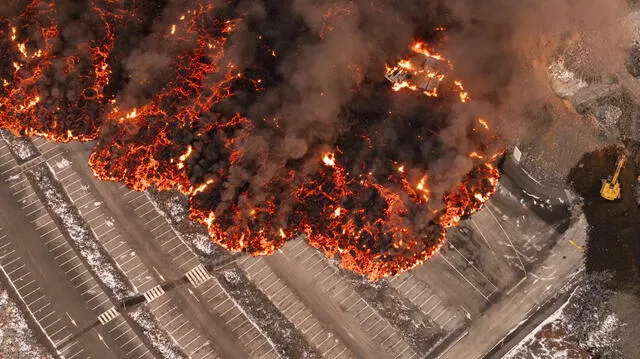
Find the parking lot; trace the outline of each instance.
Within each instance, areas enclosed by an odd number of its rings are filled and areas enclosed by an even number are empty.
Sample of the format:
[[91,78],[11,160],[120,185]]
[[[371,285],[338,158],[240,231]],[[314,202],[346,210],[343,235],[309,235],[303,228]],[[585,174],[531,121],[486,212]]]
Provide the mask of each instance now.
[[[51,218],[19,167],[10,165],[11,156],[6,156],[7,149],[2,142],[0,146],[0,157],[7,159],[3,164],[6,169],[3,177],[7,187],[11,192],[21,211],[34,231],[39,237],[37,243],[46,251],[48,259],[54,262],[64,276],[66,281],[82,299],[89,311],[96,315],[90,317],[92,321],[102,312],[113,305],[111,301],[79,258],[73,249],[59,230],[56,224]],[[122,353],[128,353],[127,357],[150,357],[149,351],[129,326],[124,326],[115,334],[121,339],[111,344],[118,345]],[[83,322],[77,316],[78,322],[71,317],[68,312],[61,320],[66,320],[67,324],[63,330],[70,328],[75,331],[78,324]],[[70,342],[65,342],[72,335],[68,333],[67,338],[59,341],[66,347],[78,346],[78,338]],[[38,158],[22,166],[29,167],[42,161]],[[24,262],[21,269],[27,271]],[[42,326],[49,333],[47,325]],[[111,337],[106,338],[101,337],[105,340],[110,341]],[[96,332],[94,336],[98,337],[100,334]],[[72,354],[80,355],[80,351]],[[65,283],[59,283],[62,288]],[[46,306],[40,310],[44,311]],[[51,302],[46,303],[50,306]]]
[[276,353],[268,341],[250,320],[246,316],[242,310],[235,304],[225,292],[216,280],[208,280],[197,288],[201,298],[206,301],[206,306],[215,316],[220,317],[226,327],[230,328],[231,330],[238,339],[238,345],[243,346],[252,358],[271,359],[279,358]]
[[[102,313],[114,305],[56,225],[22,173],[25,169],[46,162],[98,240],[140,294],[164,282],[178,279],[200,264],[199,257],[181,235],[156,208],[145,193],[131,191],[122,185],[113,185],[107,190],[97,185],[82,159],[70,160],[78,153],[70,153],[64,145],[33,138],[39,153],[19,166],[4,142],[0,140],[0,179],[6,183],[5,189],[29,224],[52,265],[64,276],[63,282],[86,304],[89,316],[54,308],[59,296],[35,279],[29,261],[12,258],[11,241],[0,243],[0,265],[6,268],[29,309],[37,309],[36,319],[66,357],[82,358],[97,350],[95,343],[112,351],[116,348],[122,357],[152,357],[148,346],[141,338],[137,327],[120,315],[105,325],[92,329],[82,336],[75,336],[77,322],[87,327]],[[236,265],[275,306],[279,311],[324,358],[370,357],[412,358],[424,355],[403,326],[399,325],[387,309],[378,305],[381,299],[370,296],[352,276],[343,274],[334,262],[302,240],[293,240],[271,257],[236,256]],[[483,210],[449,233],[449,238],[441,250],[426,264],[414,270],[385,280],[390,286],[383,293],[400,293],[420,321],[428,319],[449,336],[468,326],[492,303],[496,293],[513,291],[527,276],[524,266],[534,260],[544,234],[537,236],[536,228],[551,230],[542,223],[529,221],[529,234],[521,226],[519,216],[509,217],[503,213],[518,213],[494,198]],[[215,358],[217,349],[237,346],[246,356],[260,358],[278,358],[271,335],[250,320],[261,305],[248,307],[219,280],[219,273],[212,273],[213,277],[196,288],[191,284],[180,285],[147,304],[160,325],[187,355],[196,358]],[[118,200],[105,200],[114,195]],[[234,265],[224,264],[222,270]]]
[[144,292],[157,284],[138,256],[127,244],[114,221],[102,211],[102,202],[94,196],[89,187],[80,176],[73,169],[69,161],[60,153],[47,161],[54,172],[57,179],[63,186],[72,201],[101,244],[115,261],[132,284],[137,292]]
[[[116,221],[105,213],[102,201],[93,192],[90,185],[86,185],[84,178],[76,171],[71,163],[62,152],[48,148],[49,142],[40,144],[46,148],[40,148],[41,152],[46,150],[49,155],[47,162],[57,178],[84,219],[90,227],[98,240],[133,285],[138,293],[142,293],[159,284],[156,273],[151,273],[149,268],[145,265],[135,251],[131,248]],[[164,295],[148,305],[150,309],[160,324],[186,354],[195,358],[208,358],[215,357],[213,350],[206,338],[187,321],[175,303],[170,297]]]
[[296,240],[286,244],[278,255],[284,256],[289,261],[295,262],[309,274],[315,281],[317,287],[322,291],[345,312],[353,316],[361,328],[368,334],[369,338],[394,358],[412,358],[418,356],[400,336],[393,327],[361,298],[354,290],[345,278],[338,273],[337,269],[325,256],[302,240]]
[[113,337],[116,342],[121,343],[121,349],[125,356],[129,358],[154,358],[154,355],[145,347],[143,342],[138,338],[122,315],[118,315],[118,316],[106,324],[104,325],[104,329],[109,335]]
[[270,300],[287,319],[294,324],[297,329],[302,332],[310,343],[316,348],[323,358],[348,358],[353,356],[342,342],[316,318],[303,302],[296,297],[292,291],[271,269],[262,257],[256,257],[244,256],[242,260],[238,261],[238,265],[246,272],[248,276],[256,285]]
[[149,307],[163,327],[187,355],[192,358],[216,358],[217,356],[208,339],[201,335],[197,329],[189,322],[181,312],[181,310],[171,298],[165,294],[148,304]]
[[[124,187],[110,186],[108,190],[112,197],[117,195],[119,207],[123,201],[132,213],[126,216],[127,224],[136,226],[138,232],[142,228],[151,233],[142,231],[138,233],[145,242],[144,246],[157,246],[161,252],[160,257],[148,251],[144,251],[142,260],[152,263],[162,257],[167,259],[154,266],[146,265],[151,269],[153,278],[148,287],[157,281],[176,280],[201,263],[186,244],[179,237],[163,216],[159,214],[144,193],[131,191]],[[220,337],[216,335],[199,333],[194,323],[199,321],[211,327],[211,322],[207,322],[209,315],[198,315],[192,306],[186,305],[179,308],[174,300],[168,297],[174,296],[178,298],[195,300],[205,313],[212,313],[214,318],[216,314],[204,300],[199,297],[196,290],[187,287],[179,286],[166,295],[162,296],[151,303],[150,307],[156,318],[181,346],[188,355],[210,357],[209,352],[213,347],[207,343],[219,341]],[[89,199],[77,198],[79,208],[87,207],[88,211],[83,213],[84,217],[99,223],[91,217],[97,210],[90,213],[93,204],[101,203],[101,198],[93,197]],[[80,186],[67,178],[62,177],[67,184],[65,188],[74,197],[83,191],[90,191],[89,186]],[[113,232],[120,231],[123,223],[109,216],[103,227],[116,228]],[[270,344],[258,332],[259,338],[251,338],[252,343],[259,343],[262,351],[266,347],[268,352],[272,351]],[[131,233],[121,233],[118,242],[129,247]],[[60,162],[62,169],[56,171],[59,178],[64,175],[69,176],[71,171],[63,171],[67,166]],[[245,339],[251,334],[255,334],[255,328],[251,330],[243,330],[241,339]],[[105,243],[105,247],[112,252],[111,243]],[[57,158],[52,158],[52,167],[56,167]],[[93,229],[97,233],[103,229],[98,225]],[[229,341],[237,348],[237,339]],[[207,282],[198,290],[206,290]],[[247,324],[251,325],[242,314]],[[185,309],[188,315],[183,315]]]
[[399,291],[401,295],[409,300],[420,309],[421,312],[435,323],[442,329],[449,334],[453,333],[456,329],[463,325],[464,319],[464,311],[460,308],[452,308],[426,283],[417,278],[412,272],[406,272],[397,276],[388,278],[387,282]]
[[[321,290],[329,294],[344,312],[351,314],[372,340],[396,357],[412,357],[416,354],[387,321],[364,301],[326,258],[305,244],[300,248],[289,245],[280,253],[288,258],[293,258],[315,278],[320,280]],[[305,336],[319,351],[329,357],[343,357],[352,355],[344,344],[314,316],[312,311],[275,275],[261,259],[246,258],[243,262],[242,266],[256,284],[274,303],[277,307]],[[106,237],[105,247],[121,266],[125,266],[136,259],[127,258],[127,253],[131,254],[126,245],[126,241],[114,242],[122,238],[115,227],[112,219],[105,216],[100,209],[101,203],[99,199],[93,197],[89,189],[72,169],[63,156],[56,151],[51,143],[35,141],[39,149],[49,158],[48,162],[84,216],[99,237]],[[146,194],[132,191],[121,185],[118,191],[136,215],[136,221],[142,225],[153,234],[153,240],[168,254],[179,270],[186,271],[194,267],[199,263],[197,257],[183,241],[149,200]],[[447,329],[451,329],[461,321],[462,317],[459,313],[451,313],[442,301],[436,301],[433,295],[422,303],[415,303],[424,313]],[[256,333],[247,343],[253,343],[262,335],[240,310],[230,319],[237,322],[239,318],[244,319],[233,326],[243,326],[247,321],[254,329],[238,334],[243,338],[251,331]],[[227,296],[223,291],[210,300],[221,301],[212,308],[217,315],[226,315],[227,311],[217,312],[218,306],[232,304],[232,301],[222,300],[221,296]],[[264,355],[276,354],[263,336],[262,345],[251,349],[253,354],[256,350],[270,349]],[[142,278],[148,277],[134,272],[133,280],[139,285]],[[156,284],[154,280],[141,283],[147,288]],[[164,318],[162,313],[157,313],[156,318]],[[110,247],[113,242],[118,244],[116,248]],[[137,262],[133,267],[134,270],[140,267]],[[419,296],[415,296],[414,301],[420,302]],[[210,295],[206,289],[201,294]],[[132,278],[128,272],[127,277]]]
[[34,225],[39,234],[42,241],[47,248],[51,256],[69,278],[76,290],[84,296],[88,295],[87,299],[87,303],[91,306],[91,310],[99,313],[111,306],[110,299],[102,290],[76,254],[46,210],[29,184],[25,177],[21,175],[19,180],[10,185],[14,190],[15,197],[21,204],[23,210]]
[[181,271],[186,272],[191,269],[200,264],[199,260],[189,248],[176,234],[165,218],[158,212],[145,193],[132,191],[121,185],[120,191],[136,215],[136,220],[149,230],[153,235],[153,241],[159,245],[163,252],[167,253],[172,259],[176,267]]
[[62,349],[60,344],[72,337],[73,333],[71,330],[73,326],[66,317],[64,313],[58,313],[51,305],[51,301],[32,276],[30,271],[26,267],[21,257],[19,257],[11,243],[6,240],[6,234],[0,235],[0,265],[7,278],[12,282],[23,302],[54,346],[67,358],[81,357],[84,350],[83,346],[76,340],[68,343]]

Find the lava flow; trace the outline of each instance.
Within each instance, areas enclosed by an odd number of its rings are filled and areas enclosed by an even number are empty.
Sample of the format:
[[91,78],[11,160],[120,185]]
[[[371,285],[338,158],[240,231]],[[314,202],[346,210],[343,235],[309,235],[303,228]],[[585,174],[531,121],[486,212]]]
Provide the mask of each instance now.
[[[339,38],[355,8],[321,9],[322,24],[297,22],[290,28],[234,8],[233,1],[220,8],[205,0],[173,3],[166,12],[145,1],[95,0],[80,6],[65,1],[29,0],[11,16],[0,19],[0,39],[3,51],[0,78],[0,125],[19,135],[43,137],[57,142],[96,141],[88,162],[99,179],[121,182],[140,192],[152,186],[161,190],[178,190],[189,197],[189,218],[207,226],[212,240],[229,250],[267,256],[303,233],[309,244],[338,259],[344,268],[366,275],[373,280],[408,270],[428,259],[444,243],[446,230],[483,206],[495,190],[500,174],[494,166],[501,151],[487,121],[476,117],[451,131],[451,107],[466,106],[469,96],[460,81],[452,79],[452,64],[428,48],[427,42],[417,41],[410,48],[411,55],[385,70],[393,91],[380,83],[378,74],[366,76],[368,68],[384,72],[383,64],[330,56],[341,83],[304,80],[316,72],[294,64],[306,52],[290,44],[329,44]],[[410,89],[428,96],[413,97],[401,90]],[[323,66],[324,61],[305,61],[305,66]],[[279,41],[295,32],[298,41]],[[448,136],[460,136],[455,145],[447,142]],[[398,108],[394,103],[406,97],[407,104]],[[132,41],[128,35],[135,30],[138,37]],[[297,111],[312,106],[316,111]]]

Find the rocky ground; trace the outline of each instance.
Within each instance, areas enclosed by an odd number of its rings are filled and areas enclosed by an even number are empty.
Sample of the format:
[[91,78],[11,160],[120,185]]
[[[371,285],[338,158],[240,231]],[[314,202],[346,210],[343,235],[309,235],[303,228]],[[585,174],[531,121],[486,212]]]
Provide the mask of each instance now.
[[[640,94],[640,41],[631,48],[627,71],[610,77],[594,76],[575,69],[584,69],[583,63],[571,66],[561,62],[550,66],[550,83],[558,96],[530,114],[539,127],[534,140],[520,145],[523,152],[523,166],[534,177],[547,183],[570,188],[584,199],[583,210],[589,224],[589,237],[584,258],[588,276],[606,271],[612,276],[606,283],[607,292],[600,291],[599,303],[607,307],[604,312],[589,304],[584,306],[594,309],[582,320],[598,318],[600,322],[592,327],[610,325],[612,318],[622,323],[607,341],[620,343],[616,349],[610,348],[603,352],[595,353],[590,346],[593,336],[576,334],[576,323],[566,320],[577,300],[573,296],[566,306],[547,320],[530,335],[528,343],[521,343],[516,351],[511,353],[511,358],[640,358],[640,349],[635,341],[640,333]],[[618,156],[624,150],[630,158],[621,174],[622,199],[612,202],[602,199],[599,193],[601,181],[613,173]],[[575,52],[562,61],[580,61]]]
[[544,359],[567,358],[583,359],[598,358],[623,358],[620,346],[620,321],[612,309],[612,298],[613,292],[607,288],[607,282],[610,278],[609,274],[602,272],[597,272],[585,277],[565,304],[543,322],[530,334],[508,353],[502,359]]
[[[603,140],[597,137],[595,126],[586,119],[580,116],[565,102],[556,99],[541,108],[536,114],[530,116],[537,116],[537,121],[540,125],[532,136],[535,140],[521,145],[523,154],[522,162],[527,171],[535,178],[548,184],[559,186],[564,184],[570,168],[576,164],[583,153],[594,150],[603,144]],[[561,122],[556,118],[565,118]]]

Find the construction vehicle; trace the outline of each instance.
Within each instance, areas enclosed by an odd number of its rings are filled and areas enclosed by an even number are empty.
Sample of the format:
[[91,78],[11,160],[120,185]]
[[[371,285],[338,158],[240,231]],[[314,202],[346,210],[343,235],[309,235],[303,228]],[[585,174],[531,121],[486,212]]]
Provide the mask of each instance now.
[[602,184],[600,192],[601,197],[610,201],[612,201],[620,198],[620,189],[619,176],[622,169],[627,159],[624,153],[619,156],[617,163],[616,169],[612,177],[608,177],[605,181],[605,179],[602,180]]

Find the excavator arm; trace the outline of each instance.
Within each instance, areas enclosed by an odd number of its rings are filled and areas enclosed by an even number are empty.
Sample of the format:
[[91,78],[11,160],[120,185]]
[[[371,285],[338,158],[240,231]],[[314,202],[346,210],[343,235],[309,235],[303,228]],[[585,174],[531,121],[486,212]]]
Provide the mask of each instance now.
[[626,161],[626,157],[623,153],[618,160],[617,163],[617,167],[615,172],[612,178],[611,182],[615,185],[618,181],[619,176],[622,169]]

